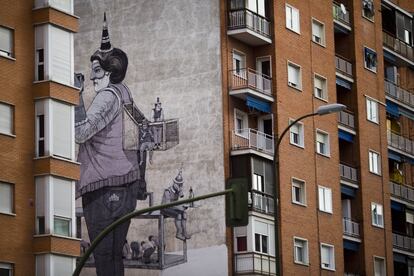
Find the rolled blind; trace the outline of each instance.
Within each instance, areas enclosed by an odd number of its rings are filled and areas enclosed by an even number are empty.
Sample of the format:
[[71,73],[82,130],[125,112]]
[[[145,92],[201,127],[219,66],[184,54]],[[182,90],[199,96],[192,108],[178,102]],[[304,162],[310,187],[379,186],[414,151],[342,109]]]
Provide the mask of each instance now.
[[49,0],[50,6],[51,6],[64,11],[68,13],[72,13],[72,4],[73,0]]
[[71,106],[55,101],[52,102],[53,110],[53,145],[53,154],[56,155],[67,158],[71,158],[72,144],[72,129]]
[[292,65],[288,65],[288,81],[297,85],[299,84],[299,69],[296,67]]
[[13,35],[12,30],[8,29],[9,28],[0,27],[0,51],[5,51],[3,52],[11,53],[12,52],[13,44]]
[[46,178],[44,177],[36,177],[36,216],[38,217],[40,216],[41,217],[45,216],[46,190],[46,184],[45,182]]
[[54,215],[60,216],[62,217],[71,218],[72,214],[72,182],[70,181],[58,178],[53,178],[54,211]]
[[74,269],[73,264],[73,259],[70,257],[66,257],[55,255],[53,255],[53,262],[52,267],[53,265],[53,271],[52,275],[72,275]]
[[49,41],[50,49],[51,62],[50,66],[51,70],[50,74],[52,79],[59,82],[70,85],[73,76],[71,74],[71,53],[72,49],[71,40],[71,34],[68,32],[60,29],[50,25],[50,43]]
[[266,235],[267,237],[268,233],[268,226],[267,224],[256,220],[254,224],[255,224],[255,233],[261,234],[264,235]]
[[12,186],[11,184],[3,183],[0,182],[0,212],[7,213],[12,213],[13,209],[13,193]]
[[9,105],[0,103],[0,133],[12,134],[13,130],[13,107]]

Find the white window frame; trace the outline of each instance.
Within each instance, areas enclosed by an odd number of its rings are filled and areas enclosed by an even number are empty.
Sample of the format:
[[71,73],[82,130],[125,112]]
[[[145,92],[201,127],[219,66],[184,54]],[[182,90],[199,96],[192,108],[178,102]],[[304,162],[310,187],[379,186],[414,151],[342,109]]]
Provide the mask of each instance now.
[[[292,203],[297,204],[303,206],[307,206],[306,189],[306,182],[303,180],[296,178],[292,177],[291,181],[292,191]],[[301,196],[303,201],[297,201],[296,198],[295,188],[301,189],[300,190],[300,196]]]
[[[8,197],[10,201],[10,206],[7,207],[9,207],[8,210],[0,210],[0,214],[13,215],[15,215],[15,188],[14,184],[2,181],[0,181],[0,186],[3,185],[6,187],[6,186],[8,187],[4,189],[8,190],[10,192]],[[1,189],[2,191],[3,189],[3,188]]]
[[[312,18],[312,41],[317,44],[324,47],[326,46],[325,24],[324,23],[320,21],[315,18]],[[322,37],[320,37],[321,42],[316,41],[315,37],[317,36],[314,33],[314,24],[315,24],[321,27]]]
[[[245,138],[248,137],[248,127],[249,129],[248,122],[248,114],[236,108],[234,108],[234,130],[236,135],[240,136]],[[237,126],[237,120],[240,119],[241,119],[242,123],[247,125],[246,126],[245,128],[244,125],[242,129],[238,129]]]
[[378,101],[371,98],[366,97],[366,108],[367,120],[373,123],[378,124],[379,124],[379,105]]
[[[266,219],[252,216],[249,216],[249,225],[252,225],[251,232],[247,234],[250,239],[251,248],[251,252],[256,252],[267,255],[271,256],[275,256],[275,249],[274,228],[274,223]],[[262,236],[267,236],[268,248],[268,253],[264,253],[257,251],[256,250],[255,234],[258,234]],[[267,229],[266,230],[267,234],[262,234],[256,229],[257,223],[261,223],[266,224]],[[248,251],[250,251],[249,246],[249,239],[248,242]],[[260,244],[260,248],[262,251],[262,244]],[[262,238],[260,238],[260,243],[262,240]]]
[[0,25],[0,29],[3,29],[9,32],[10,32],[11,41],[8,42],[10,49],[0,49],[0,57],[3,57],[8,59],[15,60],[15,30],[12,28],[2,25]]
[[[233,74],[241,78],[246,79],[247,79],[247,69],[246,58],[246,54],[238,50],[234,49],[232,51],[232,62]],[[236,60],[238,60],[240,63],[240,68],[237,68],[236,64]]]
[[14,272],[14,263],[4,262],[0,262],[0,268],[3,269],[9,270],[9,274],[10,276],[14,276],[15,275]]
[[[378,256],[374,255],[373,258],[374,272],[374,276],[386,276],[386,259],[383,257]],[[380,260],[384,263],[382,263],[382,268],[384,273],[383,274],[379,272],[376,271],[376,260]]]
[[[294,263],[297,264],[309,266],[309,249],[308,240],[303,238],[294,236],[293,239],[293,251]],[[299,245],[298,243],[302,243],[301,249],[302,247],[303,251],[303,261],[301,261],[297,260],[297,252],[296,248],[300,246]]]
[[[377,51],[376,51],[373,49],[366,46],[364,46],[363,49],[363,56],[364,64],[364,68],[374,73],[377,73],[378,67],[378,56]],[[366,60],[366,55],[365,57],[366,50],[368,50],[374,52],[376,57],[376,64],[375,69],[371,68],[368,67]]]
[[[296,123],[290,127],[289,131],[290,143],[291,144],[298,147],[303,148],[305,147],[304,142],[304,123],[302,122],[298,122]],[[293,137],[293,136],[295,133],[293,131],[296,126],[298,130],[297,136],[298,134],[298,143],[295,143]],[[296,120],[291,118],[289,120],[289,124]]]
[[[365,0],[360,1],[362,2],[361,9],[362,17],[368,20],[369,21],[374,22],[375,15],[374,15],[371,17],[366,16],[364,12],[364,5],[363,5]],[[375,12],[375,6],[373,2],[373,7]]]
[[[322,213],[323,212],[331,214],[333,213],[333,197],[332,190],[331,188],[319,185],[318,186],[318,203],[319,209]],[[322,199],[321,197],[321,193],[323,197]],[[329,203],[329,198],[330,196],[330,201]]]
[[[325,102],[328,102],[328,91],[327,86],[328,88],[327,78],[319,74],[315,73],[314,74],[314,79],[313,83],[314,89],[314,95],[316,98],[321,100]],[[322,87],[321,91],[322,96],[318,96],[316,92],[317,87],[316,86],[316,82],[317,78],[320,82],[321,80]]]
[[[382,204],[371,202],[371,211],[372,225],[376,227],[383,228],[384,228],[384,209]],[[374,210],[375,209],[377,210],[377,213],[375,215]],[[378,211],[379,209],[381,212]]]
[[[0,105],[5,107],[9,109],[11,114],[10,115],[10,122],[8,122],[10,125],[10,131],[1,131],[1,127],[0,130],[0,134],[9,136],[14,137],[15,137],[15,106],[6,102],[4,102],[0,101]],[[0,122],[4,119],[3,115],[1,119],[0,117]]]
[[[285,22],[286,28],[298,34],[300,34],[300,14],[299,9],[296,8],[291,5],[286,3],[285,6]],[[296,25],[295,27],[294,17],[296,12],[297,16],[297,20]]]
[[382,170],[381,167],[381,155],[379,152],[369,149],[369,154],[368,158],[369,166],[369,172],[370,172],[377,175],[381,175]]
[[[302,91],[302,70],[301,66],[288,60],[287,63],[287,70],[288,82],[288,86],[298,90],[301,91]],[[292,67],[296,74],[297,71],[298,75],[297,73],[298,82],[296,86],[294,82],[291,82],[291,78],[289,72],[290,71],[289,68]]]
[[[325,270],[335,271],[335,248],[333,245],[325,243],[321,243],[320,245],[321,257],[321,268]],[[323,264],[323,259],[322,252],[323,247],[330,248],[330,253],[331,253],[329,257],[330,259],[330,265],[329,267],[325,267]]]
[[[322,130],[318,129],[316,129],[315,142],[316,150],[317,154],[319,154],[326,157],[330,157],[330,137],[329,133],[326,132]],[[318,144],[318,134],[320,134],[324,136],[326,138],[324,142],[324,143],[326,149],[326,153],[320,152]]]

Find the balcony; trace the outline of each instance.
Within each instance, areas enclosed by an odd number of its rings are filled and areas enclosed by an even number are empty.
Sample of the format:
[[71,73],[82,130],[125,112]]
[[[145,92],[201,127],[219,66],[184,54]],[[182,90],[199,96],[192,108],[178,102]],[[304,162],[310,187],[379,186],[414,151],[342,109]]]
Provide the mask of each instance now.
[[397,85],[389,81],[385,80],[384,82],[384,86],[385,94],[390,97],[396,101],[401,105],[409,109],[414,110],[414,94],[397,86]]
[[404,185],[399,184],[394,182],[390,182],[390,190],[391,196],[408,202],[414,204],[414,187],[412,187]]
[[341,184],[351,184],[351,186],[357,186],[358,184],[358,180],[357,169],[342,163],[339,165],[340,171]]
[[414,238],[407,236],[395,233],[393,233],[393,246],[394,248],[406,251],[414,252]]
[[395,54],[404,61],[410,63],[408,64],[414,65],[414,60],[413,49],[414,48],[390,34],[384,31],[383,32],[383,45],[385,49],[394,53]]
[[259,46],[268,44],[272,43],[270,31],[270,21],[264,17],[247,9],[241,8],[243,9],[232,10],[229,12],[229,16],[228,29],[227,34],[243,42],[252,46]]
[[343,234],[350,237],[356,238],[360,239],[359,223],[355,222],[348,218],[343,218]]
[[272,215],[273,213],[274,215],[274,201],[272,197],[266,194],[262,193],[258,191],[253,190],[250,192],[250,196],[249,205],[253,211],[255,211]]
[[[354,116],[352,112],[346,110],[344,111],[340,111],[338,114],[338,123],[345,128],[343,129],[345,130],[352,133],[353,134],[355,134],[355,129]],[[352,131],[349,131],[350,130]]]
[[251,154],[255,154],[271,160],[273,160],[273,136],[264,133],[253,129],[244,129],[232,131],[232,150],[231,154],[234,155]]
[[235,271],[236,275],[246,274],[249,275],[276,275],[275,268],[275,259],[274,257],[257,253],[239,253],[235,255]]
[[344,58],[337,55],[335,57],[335,62],[336,70],[337,74],[338,74],[345,79],[351,82],[353,82],[353,76],[352,67],[352,63],[351,63]]
[[[343,13],[341,9],[340,4],[334,2],[333,5],[333,16],[335,25],[338,25],[338,30],[344,32],[343,29],[345,29],[347,31],[351,31],[350,16],[348,9],[346,13]],[[336,28],[337,26],[335,26],[335,30],[337,30]]]
[[230,84],[229,90],[230,95],[246,100],[248,95],[270,102],[274,101],[272,94],[272,81],[270,77],[264,74],[258,72],[252,69],[248,68],[249,69],[230,70],[229,74]]
[[388,129],[387,132],[388,147],[397,152],[411,158],[414,158],[414,144],[411,140],[400,135]]

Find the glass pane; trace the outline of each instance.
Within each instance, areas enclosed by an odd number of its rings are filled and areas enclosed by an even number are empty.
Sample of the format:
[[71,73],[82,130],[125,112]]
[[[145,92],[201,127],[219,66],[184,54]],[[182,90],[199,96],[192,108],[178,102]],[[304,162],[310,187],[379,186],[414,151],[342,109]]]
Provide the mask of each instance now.
[[266,236],[262,236],[262,253],[268,253],[268,237]]
[[260,236],[259,234],[255,234],[255,251],[260,252],[261,252],[260,248],[261,249],[260,243],[261,241]]
[[247,237],[243,236],[245,237],[238,237],[236,238],[237,242],[237,251],[247,251]]
[[54,217],[54,234],[65,236],[70,236],[70,219],[66,219]]

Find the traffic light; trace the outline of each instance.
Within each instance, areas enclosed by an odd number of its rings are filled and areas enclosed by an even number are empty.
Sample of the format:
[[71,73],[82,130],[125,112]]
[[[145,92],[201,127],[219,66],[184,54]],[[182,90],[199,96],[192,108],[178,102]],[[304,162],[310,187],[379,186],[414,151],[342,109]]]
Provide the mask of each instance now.
[[226,222],[227,226],[231,226],[235,227],[240,226],[244,226],[248,225],[248,183],[247,178],[235,178],[233,179],[229,179],[226,185],[226,189],[230,189],[230,188],[234,191],[226,195]]

